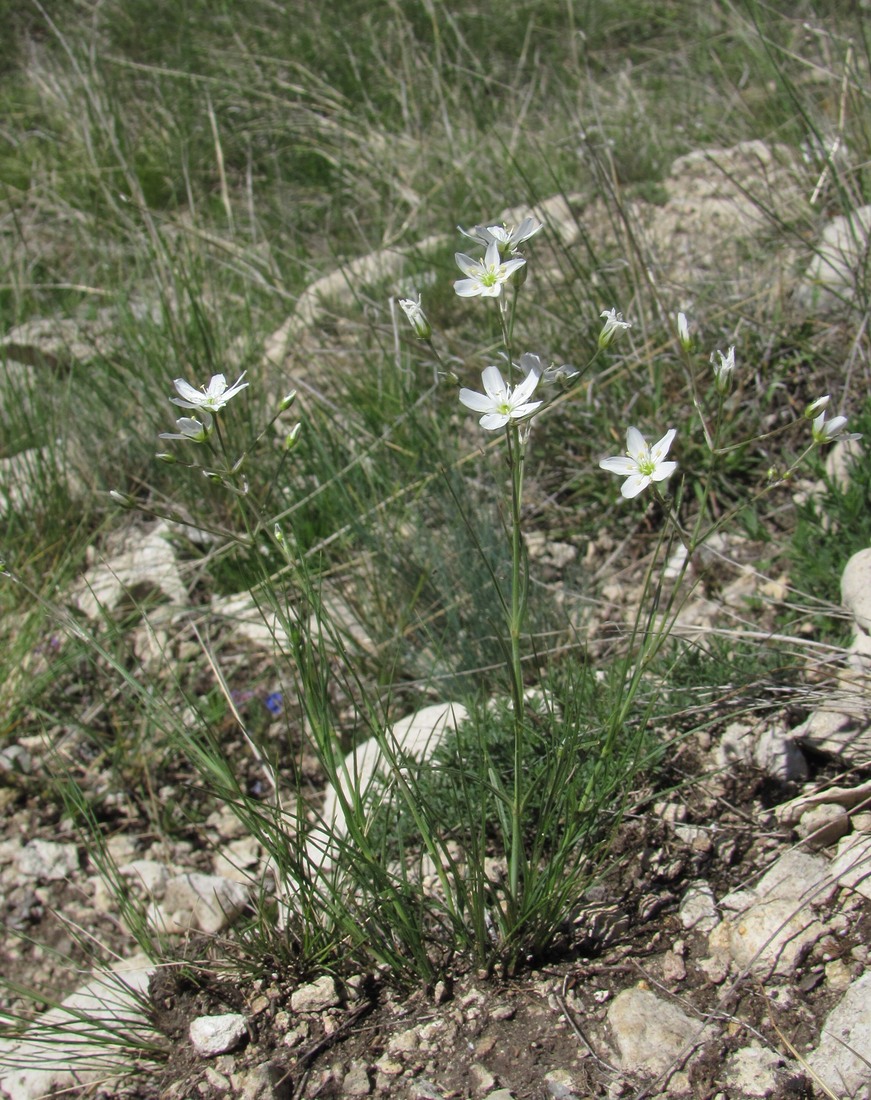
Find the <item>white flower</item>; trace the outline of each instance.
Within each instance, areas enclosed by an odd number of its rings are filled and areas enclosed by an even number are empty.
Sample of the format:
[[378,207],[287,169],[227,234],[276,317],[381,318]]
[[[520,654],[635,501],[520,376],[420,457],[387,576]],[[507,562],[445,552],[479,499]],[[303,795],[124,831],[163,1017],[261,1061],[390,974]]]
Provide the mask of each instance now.
[[209,412],[204,412],[202,422],[195,418],[183,417],[178,419],[176,423],[179,430],[177,433],[160,433],[159,439],[182,440],[197,443],[205,442],[212,430],[213,420]]
[[624,322],[622,313],[613,308],[610,310],[603,310],[600,316],[605,319],[605,323],[599,337],[598,344],[600,349],[607,348],[616,336],[618,332],[631,328],[631,322]]
[[460,390],[459,399],[462,404],[473,411],[483,413],[479,423],[486,430],[496,430],[507,425],[512,419],[521,419],[529,415],[543,403],[541,401],[529,402],[528,399],[532,394],[541,378],[537,371],[531,370],[521,382],[512,390],[505,382],[498,367],[492,365],[486,367],[482,373],[482,381],[485,392],[484,394],[464,388]]
[[634,427],[628,427],[626,440],[627,448],[626,456],[607,457],[599,462],[600,468],[627,478],[621,487],[621,494],[627,499],[636,497],[652,482],[659,482],[668,478],[678,466],[675,461],[664,461],[676,434],[676,429],[671,429],[654,446],[649,446],[640,431]]
[[487,297],[500,297],[502,286],[514,272],[523,266],[526,261],[521,257],[516,257],[503,262],[496,240],[490,240],[483,260],[476,260],[459,252],[455,256],[457,264],[467,277],[454,283],[455,292],[462,297],[482,296]]
[[861,439],[861,435],[855,433],[849,434],[844,432],[847,422],[847,417],[840,415],[835,417],[830,421],[826,423],[826,412],[822,411],[812,422],[812,435],[814,443],[818,445],[824,445],[837,440],[848,441]]
[[192,409],[201,409],[208,412],[217,412],[225,406],[231,398],[250,384],[242,382],[245,372],[239,378],[229,389],[224,374],[214,375],[205,389],[198,390],[182,379],[175,379],[174,384],[179,397],[169,398],[172,402],[183,408]]
[[495,240],[501,255],[514,254],[518,246],[531,238],[543,228],[543,223],[528,215],[516,226],[509,226],[505,223],[487,226],[476,225],[470,231],[458,226],[459,231],[465,236],[487,247]]
[[727,355],[718,350],[711,353],[710,360],[714,370],[715,380],[717,388],[721,394],[727,394],[730,388],[735,367],[735,349],[734,345],[729,348]]
[[420,294],[416,299],[399,299],[399,303],[419,340],[429,340],[432,334],[432,330],[427,318],[421,306]]

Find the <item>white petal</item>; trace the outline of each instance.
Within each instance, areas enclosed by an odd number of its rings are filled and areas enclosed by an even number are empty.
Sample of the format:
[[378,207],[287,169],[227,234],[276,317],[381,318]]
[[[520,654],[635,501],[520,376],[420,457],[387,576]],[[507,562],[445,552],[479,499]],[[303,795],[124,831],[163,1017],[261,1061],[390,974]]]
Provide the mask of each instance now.
[[511,417],[514,419],[520,419],[529,415],[544,402],[540,401],[528,402],[518,406],[512,406]]
[[526,401],[533,392],[537,386],[541,376],[536,370],[531,370],[526,376],[516,387],[512,396],[512,403],[517,402],[521,403]]
[[616,456],[603,459],[599,462],[600,468],[609,472],[622,476],[628,476],[637,473],[637,466],[635,462],[626,456]]
[[215,397],[223,395],[227,388],[225,375],[221,374],[217,374],[212,376],[205,392],[208,397]]
[[672,475],[677,467],[678,463],[673,461],[668,462],[658,462],[651,477],[654,482],[659,482],[664,480]]
[[508,390],[505,382],[498,367],[491,365],[486,367],[482,373],[482,382],[487,395],[494,401],[508,401]]
[[491,412],[483,416],[478,423],[486,430],[496,430],[505,426],[509,421],[509,416],[501,413]]
[[645,438],[636,427],[628,427],[626,440],[627,444],[627,452],[631,457],[636,459],[647,455],[647,446]]
[[196,389],[183,379],[179,378],[174,380],[174,385],[180,397],[193,404],[188,405],[184,407],[196,407],[201,403],[205,396],[201,391]]
[[832,438],[843,429],[847,422],[847,417],[843,416],[835,416],[829,423],[825,425],[825,433],[828,438]]
[[462,404],[473,411],[482,412],[490,411],[493,407],[493,402],[491,398],[470,389],[464,388],[460,390],[459,399]]
[[458,266],[463,273],[470,277],[479,272],[481,267],[480,262],[464,254],[458,252],[455,256],[455,260]]
[[481,284],[474,279],[470,279],[459,280],[454,283],[454,289],[456,294],[463,297],[469,297],[481,295],[482,289]]
[[487,247],[483,263],[486,268],[495,268],[499,266],[500,260],[500,255],[497,241],[493,237]]
[[627,478],[621,487],[621,493],[624,498],[631,499],[640,494],[647,486],[650,482],[650,477],[636,473]]
[[523,266],[526,262],[525,258],[517,257],[507,261],[502,266],[502,274],[504,278],[509,277],[514,271]]
[[676,429],[670,429],[657,443],[652,446],[650,451],[651,457],[654,462],[658,462],[666,456],[676,435]]

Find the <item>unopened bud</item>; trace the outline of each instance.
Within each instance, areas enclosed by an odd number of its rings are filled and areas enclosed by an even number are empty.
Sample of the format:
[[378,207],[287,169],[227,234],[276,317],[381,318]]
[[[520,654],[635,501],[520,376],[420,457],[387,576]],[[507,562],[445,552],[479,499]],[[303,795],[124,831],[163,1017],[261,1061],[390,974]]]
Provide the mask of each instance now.
[[301,422],[298,422],[287,435],[285,439],[284,446],[285,451],[289,452],[295,448],[299,438],[302,426]]
[[599,335],[598,344],[599,349],[603,350],[609,347],[618,333],[631,328],[631,323],[623,321],[623,315],[614,308],[610,310],[603,310],[600,316],[605,319],[605,323]]
[[679,340],[684,350],[688,352],[692,350],[693,342],[689,330],[687,319],[685,313],[679,312],[677,316],[677,324]]
[[718,350],[710,355],[710,360],[714,370],[716,388],[721,394],[726,395],[731,388],[733,375],[735,370],[735,348],[733,344],[725,356]]
[[830,396],[826,395],[817,399],[808,405],[804,412],[805,418],[813,420],[821,413],[825,411],[829,404],[830,400]]
[[120,507],[127,509],[132,509],[136,507],[136,503],[132,496],[112,489],[109,493],[110,498]]
[[173,454],[165,452],[155,454],[156,459],[166,464],[176,464],[177,460]]
[[288,393],[281,401],[279,407],[279,411],[283,412],[290,408],[295,401],[297,396],[297,391],[294,390]]
[[418,339],[428,341],[432,335],[432,329],[421,306],[420,296],[416,299],[399,299],[399,303],[412,327]]

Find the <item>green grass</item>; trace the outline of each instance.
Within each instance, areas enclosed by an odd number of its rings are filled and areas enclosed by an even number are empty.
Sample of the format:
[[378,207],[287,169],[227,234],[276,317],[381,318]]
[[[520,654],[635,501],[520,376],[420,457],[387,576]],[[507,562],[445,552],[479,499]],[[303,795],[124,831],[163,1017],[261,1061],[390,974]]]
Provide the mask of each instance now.
[[[652,439],[677,426],[676,516],[690,535],[712,522],[750,539],[755,566],[773,577],[789,572],[791,609],[781,615],[763,601],[743,610],[786,637],[810,618],[823,641],[846,640],[817,610],[838,602],[837,577],[851,551],[868,544],[868,462],[856,463],[850,487],[795,509],[789,482],[768,492],[770,470],[789,470],[810,441],[802,409],[824,392],[870,436],[865,273],[839,314],[808,316],[789,292],[826,219],[871,199],[868,29],[848,4],[588,2],[367,3],[203,3],[111,1],[101,4],[0,4],[6,34],[0,47],[0,330],[32,348],[24,368],[0,358],[0,460],[27,454],[31,498],[3,510],[0,556],[15,579],[0,582],[1,741],[60,727],[71,733],[60,770],[70,812],[97,836],[114,828],[121,812],[158,836],[198,838],[210,810],[226,800],[266,846],[284,884],[305,881],[308,893],[287,935],[274,923],[279,900],[260,886],[257,911],[232,950],[241,973],[277,956],[302,976],[335,963],[336,944],[359,966],[374,957],[424,979],[473,958],[491,968],[539,953],[582,880],[544,875],[500,945],[492,946],[494,884],[454,866],[446,835],[476,855],[505,855],[514,719],[487,701],[511,696],[505,627],[493,586],[510,584],[505,454],[458,404],[448,369],[472,387],[499,349],[497,314],[453,294],[454,252],[472,248],[456,231],[562,194],[575,224],[571,244],[552,223],[531,244],[515,332],[518,348],[583,367],[595,353],[602,308],[620,308],[634,326],[535,427],[526,464],[523,527],[573,548],[562,565],[531,561],[523,675],[553,690],[546,716],[528,719],[527,841],[551,825],[534,858],[586,854],[590,876],[606,871],[613,825],[644,781],[656,786],[662,747],[646,724],[655,714],[683,734],[699,721],[693,699],[708,691],[715,711],[802,689],[791,645],[732,639],[671,651],[649,606],[613,593],[623,585],[673,615],[684,596],[659,583],[668,515],[656,502],[626,503],[597,460],[622,451],[628,422]],[[475,717],[417,787],[394,786],[383,835],[368,834],[362,804],[347,849],[358,908],[311,873],[301,839],[282,833],[268,777],[308,806],[312,752],[322,781],[337,776],[337,755],[421,705],[453,697],[470,703]],[[797,199],[783,212],[761,190],[753,201],[766,229],[755,243],[669,284],[643,222],[666,202],[675,157],[756,138],[794,151]],[[173,540],[190,607],[157,637],[157,657],[142,660],[142,624],[166,611],[142,590],[91,623],[71,604],[71,585],[131,524],[169,513],[209,529],[177,526]],[[234,457],[246,450],[247,497],[228,492],[185,464],[204,453],[158,440],[175,422],[172,381],[246,372],[249,388],[220,414]],[[264,364],[262,349],[315,279],[381,247],[405,255],[400,275],[357,282],[325,303],[315,323],[292,336],[284,363]],[[257,651],[211,614],[211,601],[251,590],[286,630],[283,652]],[[449,900],[422,899],[409,871],[387,868],[399,834],[419,856],[446,862]],[[390,297],[422,290],[437,349],[413,342]],[[736,387],[719,408],[706,357],[737,344]],[[787,285],[746,290],[739,276],[781,256]],[[351,645],[321,604],[338,596],[367,639]],[[65,335],[49,356],[37,354],[26,326],[43,320]],[[730,447],[712,458],[695,415],[694,398]],[[682,358],[673,325],[678,308],[689,314],[698,347]],[[593,773],[618,810],[610,817],[585,798]],[[274,721],[256,699],[280,687],[286,710]],[[299,390],[298,403],[260,437],[288,390]],[[163,784],[188,793],[168,810],[153,795]],[[239,708],[246,741],[228,699],[254,690],[255,701]],[[303,431],[291,455],[281,443],[297,418]],[[109,491],[127,494],[137,510],[118,509]],[[164,448],[181,461],[154,461]]]

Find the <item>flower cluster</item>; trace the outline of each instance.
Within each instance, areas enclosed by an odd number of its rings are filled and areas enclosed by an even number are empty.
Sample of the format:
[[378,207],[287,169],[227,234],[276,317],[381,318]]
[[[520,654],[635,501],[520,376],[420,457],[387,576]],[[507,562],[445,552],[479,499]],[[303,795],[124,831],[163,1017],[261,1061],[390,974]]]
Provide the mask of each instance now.
[[526,260],[517,251],[519,245],[530,239],[543,228],[543,224],[533,217],[526,217],[516,226],[500,225],[476,226],[469,230],[459,229],[463,235],[485,247],[484,259],[475,259],[463,253],[457,253],[454,259],[466,278],[454,282],[455,292],[462,297],[500,297],[504,285],[524,267]]

